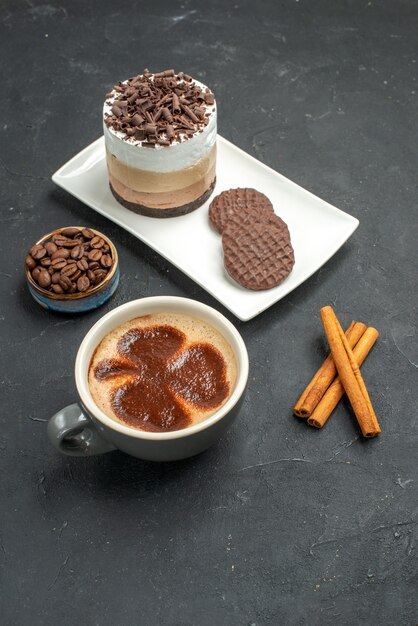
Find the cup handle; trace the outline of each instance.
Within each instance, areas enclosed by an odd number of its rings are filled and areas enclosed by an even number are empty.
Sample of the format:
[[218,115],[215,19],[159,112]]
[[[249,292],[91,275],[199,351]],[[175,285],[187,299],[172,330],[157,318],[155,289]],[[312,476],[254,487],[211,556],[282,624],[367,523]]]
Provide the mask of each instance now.
[[105,453],[116,449],[116,447],[106,441],[99,433],[90,417],[84,413],[82,408],[77,402],[62,409],[50,418],[47,427],[47,431],[50,441],[61,453],[72,456],[91,456]]

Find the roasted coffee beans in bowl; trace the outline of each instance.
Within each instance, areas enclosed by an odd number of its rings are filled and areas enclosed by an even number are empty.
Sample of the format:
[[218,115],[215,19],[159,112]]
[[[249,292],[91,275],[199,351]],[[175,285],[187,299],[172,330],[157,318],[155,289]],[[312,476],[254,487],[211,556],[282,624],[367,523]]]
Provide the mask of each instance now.
[[54,311],[66,313],[79,313],[94,309],[100,306],[110,298],[117,288],[119,280],[119,268],[116,248],[108,237],[93,229],[79,226],[58,229],[44,236],[30,247],[25,258],[27,284],[32,296],[43,307]]

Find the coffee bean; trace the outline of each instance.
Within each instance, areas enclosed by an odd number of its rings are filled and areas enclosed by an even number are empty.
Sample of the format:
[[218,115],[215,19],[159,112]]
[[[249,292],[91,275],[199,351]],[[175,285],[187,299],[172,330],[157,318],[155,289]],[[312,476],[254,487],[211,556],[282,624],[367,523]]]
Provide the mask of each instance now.
[[61,245],[66,248],[73,248],[81,244],[80,243],[78,240],[74,239],[68,239]]
[[64,292],[64,291],[60,285],[61,284],[52,284],[52,287],[51,287],[54,293],[59,294],[63,294]]
[[109,252],[110,250],[110,249],[109,245],[105,243],[105,244],[102,249],[103,252]]
[[101,266],[104,268],[110,268],[112,265],[113,264],[111,255],[105,254],[101,257],[100,262]]
[[80,233],[80,229],[76,227],[69,227],[62,230],[61,233],[62,236],[70,238],[74,237]]
[[107,272],[103,269],[99,269],[101,270],[95,270],[94,272],[95,274],[96,284],[100,283],[107,275]]
[[83,292],[84,292],[88,289],[90,285],[90,281],[88,277],[85,275],[78,277],[77,283],[77,287],[78,291]]
[[99,261],[102,255],[102,254],[101,250],[97,249],[92,249],[88,254],[88,259],[92,261]]
[[52,278],[52,276],[55,272],[55,269],[54,268],[50,266],[49,268],[48,266],[48,271],[51,276]]
[[85,228],[82,231],[82,235],[87,239],[93,239],[95,235],[94,232],[89,229]]
[[51,258],[53,260],[57,258],[62,258],[66,259],[69,258],[70,254],[70,252],[68,249],[62,248],[58,248],[57,250],[52,253]]
[[89,278],[90,282],[94,284],[95,280],[95,276],[94,272],[90,269],[87,272],[87,277]]
[[89,263],[89,269],[93,270],[100,269],[100,263],[95,261],[93,261]]
[[61,247],[67,240],[67,238],[59,234],[52,236],[52,241],[59,247]]
[[31,273],[32,277],[35,281],[36,282],[38,282],[39,275],[41,271],[41,268],[39,267],[35,267],[32,271]]
[[51,281],[52,279],[52,284],[58,284],[59,281],[61,276],[59,272],[55,272],[52,274]]
[[42,259],[47,253],[47,252],[43,245],[39,244],[35,244],[30,250],[30,255],[34,258],[32,259],[38,260]]
[[44,267],[49,267],[51,263],[51,261],[50,257],[46,256],[40,260],[40,265]]
[[66,258],[58,257],[52,260],[51,261],[51,266],[56,270],[60,270],[66,266],[67,264]]
[[76,245],[71,251],[71,258],[76,260],[80,259],[83,255],[84,250],[83,249],[81,245]]
[[97,249],[101,248],[105,245],[105,241],[100,237],[99,236],[95,236],[91,241],[91,246],[92,248]]
[[33,270],[36,266],[36,262],[31,255],[28,254],[26,257],[25,261],[26,267],[29,270]]
[[68,291],[71,287],[72,286],[72,282],[68,276],[62,275],[60,275],[59,280],[59,284],[64,291]]
[[85,272],[86,271],[88,270],[88,263],[87,259],[84,257],[77,261],[77,268]]
[[73,281],[77,281],[78,279],[82,274],[81,270],[80,270],[77,268],[75,273],[71,276],[71,278]]
[[66,266],[61,269],[61,275],[64,275],[70,277],[74,275],[77,270],[77,267],[75,262],[71,262],[71,263],[64,265]]
[[37,281],[40,287],[47,289],[51,284],[51,277],[48,271],[44,269],[40,270],[39,276]]
[[72,283],[71,287],[68,292],[69,293],[75,293],[77,292],[77,288],[76,283]]
[[58,247],[71,248],[72,248],[80,244],[79,243],[79,242],[73,239],[68,238],[61,235],[56,235],[53,237],[53,241]]
[[58,251],[57,250],[57,248],[56,244],[51,241],[46,243],[45,242],[44,246],[47,251],[48,256],[52,256],[54,252]]

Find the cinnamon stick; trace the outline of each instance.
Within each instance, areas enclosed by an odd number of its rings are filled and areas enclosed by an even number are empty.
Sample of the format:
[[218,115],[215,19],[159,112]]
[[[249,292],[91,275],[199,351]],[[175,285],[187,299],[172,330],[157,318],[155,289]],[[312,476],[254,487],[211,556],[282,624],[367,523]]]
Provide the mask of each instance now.
[[330,306],[325,306],[320,311],[321,318],[330,347],[332,356],[345,391],[348,397],[360,426],[363,436],[369,438],[377,436],[381,431],[375,414],[365,385],[355,358],[342,329],[334,312]]
[[[322,428],[327,421],[340,400],[344,394],[344,388],[338,375],[337,376],[311,414],[307,421],[308,424],[317,428]],[[379,335],[378,331],[372,327],[368,327],[352,351],[358,366],[361,366],[377,339]]]
[[[333,381],[337,373],[332,354],[329,354],[306,388],[293,408],[293,414],[304,419],[309,418]],[[352,321],[345,333],[350,346],[353,348],[357,343],[364,333],[366,329],[366,325],[360,322]]]

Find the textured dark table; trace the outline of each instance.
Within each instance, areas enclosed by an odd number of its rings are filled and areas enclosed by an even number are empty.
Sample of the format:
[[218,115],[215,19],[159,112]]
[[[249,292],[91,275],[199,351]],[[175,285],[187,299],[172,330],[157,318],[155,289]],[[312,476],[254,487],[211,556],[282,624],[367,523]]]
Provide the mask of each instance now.
[[[417,503],[418,389],[417,292],[417,34],[418,6],[414,0],[237,2],[111,2],[3,0],[0,5],[2,96],[0,101],[1,197],[1,515],[1,624],[196,625],[415,625],[418,621]],[[57,168],[101,133],[100,109],[103,96],[115,81],[148,67],[185,69],[214,88],[219,103],[219,132],[257,158],[360,220],[360,227],[333,259],[289,296],[250,322],[240,323],[203,290],[150,249],[52,184],[50,176]],[[133,298],[159,294],[190,296],[220,309],[239,327],[250,352],[251,374],[247,397],[239,419],[220,445],[189,461],[154,465],[117,453],[82,460],[60,456],[47,441],[45,420],[59,408],[75,400],[73,365],[78,344],[89,327],[106,311]],[[118,246],[123,276],[118,292],[104,308],[76,319],[47,313],[32,301],[22,278],[25,249],[48,229],[83,222],[108,233]],[[323,432],[310,429],[292,417],[290,407],[327,351],[317,311],[331,303],[344,324],[354,317],[375,325],[382,334],[363,370],[383,431],[378,439],[364,442],[347,403],[343,401]]]

